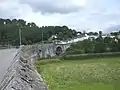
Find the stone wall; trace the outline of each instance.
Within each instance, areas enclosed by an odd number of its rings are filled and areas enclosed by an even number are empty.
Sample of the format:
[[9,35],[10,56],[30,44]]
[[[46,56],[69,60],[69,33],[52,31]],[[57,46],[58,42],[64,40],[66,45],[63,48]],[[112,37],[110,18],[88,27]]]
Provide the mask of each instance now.
[[40,53],[38,50],[39,56],[40,58],[44,58],[53,57],[57,55],[56,53],[60,51],[57,51],[57,49],[58,47],[62,49],[61,50],[60,55],[66,52],[66,49],[70,47],[71,44],[56,44],[52,43],[50,44],[36,45],[40,51]]
[[13,63],[12,61],[12,65],[9,67],[7,72],[3,79],[3,80],[0,86],[0,90],[48,90],[48,89],[47,85],[46,85],[41,77],[36,70],[33,64],[35,63],[33,62],[39,58],[38,52],[38,48],[35,44],[34,46],[25,46],[21,47],[19,51],[15,57]]

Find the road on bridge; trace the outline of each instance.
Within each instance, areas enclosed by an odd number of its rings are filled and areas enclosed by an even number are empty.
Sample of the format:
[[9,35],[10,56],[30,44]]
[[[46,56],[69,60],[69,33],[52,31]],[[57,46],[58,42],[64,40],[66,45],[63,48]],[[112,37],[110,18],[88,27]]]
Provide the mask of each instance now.
[[17,49],[2,49],[4,50],[0,50],[0,84],[2,80],[7,71],[7,69],[11,66],[13,59],[17,52]]

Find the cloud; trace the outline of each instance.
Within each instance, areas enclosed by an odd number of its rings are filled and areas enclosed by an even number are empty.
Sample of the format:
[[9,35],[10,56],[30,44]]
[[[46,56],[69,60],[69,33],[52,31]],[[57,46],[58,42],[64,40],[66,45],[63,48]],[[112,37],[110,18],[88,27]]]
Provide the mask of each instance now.
[[48,26],[55,25],[66,25],[69,27],[74,28],[78,30],[92,30],[94,31],[102,29],[107,28],[113,25],[120,25],[120,5],[120,1],[118,0],[0,0],[0,17],[5,18],[21,18],[29,22],[34,22],[38,25],[41,26],[50,25]]
[[102,29],[103,30],[105,29],[103,28],[111,27],[109,26],[115,25],[119,25],[120,23],[120,17],[119,19],[120,13],[120,4],[119,6],[120,2],[119,4],[120,1],[118,0],[88,0],[85,6],[84,5],[84,10],[83,10],[80,12],[73,15],[68,16],[70,17],[66,17],[65,16],[64,21],[68,24],[69,21],[69,26],[75,27],[79,30],[83,29],[84,31],[85,29],[88,30],[97,31]]
[[25,0],[23,1],[21,0],[21,3],[28,4],[30,5],[35,12],[40,12],[44,14],[47,13],[56,13],[65,14],[74,12],[78,12],[83,8],[81,7],[85,4],[85,0],[82,0],[81,4],[80,2],[77,1],[79,0]]
[[22,18],[29,13],[30,8],[31,9],[28,5],[20,4],[19,5],[18,0],[14,1],[16,0],[0,0],[0,17],[3,18],[12,18],[10,19],[15,18]]
[[[5,0],[5,1],[2,0],[2,1],[0,1],[1,3],[0,3],[0,15],[1,17],[8,17],[9,16],[11,19],[12,17],[16,17],[16,11],[18,11],[18,8],[17,7],[13,7],[14,6],[14,3],[11,3],[11,1],[9,0],[8,1]],[[9,4],[11,4],[9,5]],[[10,5],[12,5],[10,6]]]

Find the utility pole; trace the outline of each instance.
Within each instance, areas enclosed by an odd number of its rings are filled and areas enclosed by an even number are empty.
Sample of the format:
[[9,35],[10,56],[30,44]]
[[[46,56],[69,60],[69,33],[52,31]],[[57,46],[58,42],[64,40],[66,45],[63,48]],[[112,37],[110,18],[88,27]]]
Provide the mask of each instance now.
[[20,47],[22,43],[21,42],[22,38],[21,40],[21,28],[17,27],[19,28],[19,36],[20,42],[19,40]]
[[22,41],[22,40],[21,37],[22,39],[21,32],[21,26],[20,28],[19,24],[17,24],[19,32],[19,44],[21,47]]
[[43,29],[42,31],[42,45],[43,43]]
[[42,37],[41,49],[42,56],[43,58],[44,54],[43,51],[44,53],[43,48],[43,43],[44,45],[43,38],[43,30],[42,28],[42,32],[41,39]]

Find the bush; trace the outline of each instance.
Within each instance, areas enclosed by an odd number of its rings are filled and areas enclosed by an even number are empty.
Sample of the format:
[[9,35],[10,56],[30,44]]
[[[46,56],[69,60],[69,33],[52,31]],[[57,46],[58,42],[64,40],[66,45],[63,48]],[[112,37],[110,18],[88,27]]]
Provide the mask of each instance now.
[[[89,40],[91,39],[81,41],[71,45],[69,48],[68,50],[67,48],[66,54],[70,55],[73,54],[78,54],[93,53],[98,53],[113,52],[120,52],[120,40],[118,39],[108,37],[104,38],[106,39],[98,37],[97,39]],[[117,40],[119,41],[116,41]]]
[[76,49],[72,49],[68,51],[67,52],[68,55],[75,54],[79,54],[77,53],[81,54],[85,53],[84,50]]
[[61,59],[68,60],[83,60],[87,59],[98,58],[111,57],[120,57],[120,52],[110,52],[106,53],[95,53],[87,54],[83,54],[69,55],[65,55],[62,57],[61,58]]
[[40,60],[36,61],[36,65],[41,66],[39,65],[43,65],[50,64],[60,62],[60,60],[56,59],[43,59],[45,60]]

